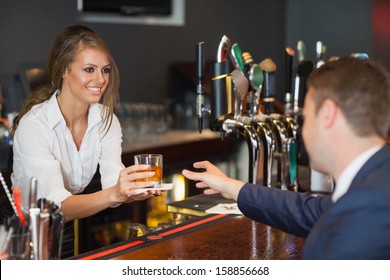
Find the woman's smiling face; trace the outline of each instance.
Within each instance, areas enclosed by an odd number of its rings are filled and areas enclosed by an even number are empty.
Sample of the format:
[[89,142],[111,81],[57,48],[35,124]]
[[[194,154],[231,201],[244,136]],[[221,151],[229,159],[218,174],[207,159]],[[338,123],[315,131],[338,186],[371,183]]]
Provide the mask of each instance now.
[[98,49],[94,48],[82,48],[76,55],[74,60],[66,70],[63,76],[62,94],[71,95],[75,100],[73,101],[84,103],[87,105],[99,102],[108,85],[110,76],[110,64],[106,54]]

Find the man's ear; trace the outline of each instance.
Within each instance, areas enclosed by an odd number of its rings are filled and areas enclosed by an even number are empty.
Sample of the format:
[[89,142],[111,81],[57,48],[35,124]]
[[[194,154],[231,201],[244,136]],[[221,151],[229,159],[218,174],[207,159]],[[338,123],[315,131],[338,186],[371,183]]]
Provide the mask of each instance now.
[[329,128],[335,123],[338,113],[338,108],[336,104],[333,100],[329,99],[326,99],[323,103],[321,107],[320,114],[325,128]]

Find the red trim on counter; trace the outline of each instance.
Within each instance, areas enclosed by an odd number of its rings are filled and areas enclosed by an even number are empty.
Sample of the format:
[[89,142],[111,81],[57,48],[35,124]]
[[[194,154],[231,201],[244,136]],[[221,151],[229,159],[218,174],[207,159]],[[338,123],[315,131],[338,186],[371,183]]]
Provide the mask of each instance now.
[[148,246],[148,244],[152,244],[159,241],[164,240],[164,237],[172,237],[176,234],[208,223],[221,219],[228,216],[228,214],[219,214],[208,217],[205,218],[181,225],[176,226],[172,229],[168,229],[160,233],[156,232],[156,234],[148,236],[142,236],[141,239],[134,240],[129,243],[120,243],[117,245],[114,244],[105,248],[98,249],[98,252],[91,252],[91,254],[87,253],[74,258],[80,260],[91,260],[100,259],[109,255],[118,254],[119,252],[127,250],[131,248],[136,249],[135,247],[140,246],[141,249],[144,246]]
[[219,214],[214,216],[200,220],[186,225],[181,226],[177,228],[158,234],[157,236],[162,236],[160,237],[168,236],[175,233],[180,232],[193,227],[210,222],[221,218],[227,216],[227,214]]
[[100,252],[90,255],[83,257],[77,259],[80,260],[93,260],[98,258],[103,257],[110,254],[116,253],[123,250],[145,243],[146,242],[141,240],[137,240],[130,243],[123,245],[110,249]]

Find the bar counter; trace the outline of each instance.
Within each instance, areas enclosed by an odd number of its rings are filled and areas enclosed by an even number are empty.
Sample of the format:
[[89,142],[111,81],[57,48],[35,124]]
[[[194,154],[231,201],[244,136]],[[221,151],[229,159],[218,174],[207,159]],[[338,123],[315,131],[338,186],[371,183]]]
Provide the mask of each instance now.
[[264,259],[283,260],[300,258],[304,240],[263,224],[251,220],[240,215],[217,214],[194,218],[188,222],[156,232],[151,235],[147,235],[134,239],[125,241],[80,255],[74,258],[82,260],[91,259],[130,260],[193,260],[243,260]]
[[[140,139],[132,140],[125,137],[122,146],[122,161],[125,166],[133,165],[134,154],[151,153],[156,153],[163,154],[164,158],[164,176],[180,173],[184,168],[191,169],[194,162],[201,160],[209,160],[215,163],[224,162],[235,162],[239,145],[239,141],[233,137],[227,137],[222,141],[219,133],[208,130],[204,130],[200,135],[198,131],[170,130],[163,134],[143,137]],[[76,254],[83,253],[111,244],[118,242],[115,237],[111,236],[103,240],[97,240],[97,236],[96,232],[102,228],[102,225],[108,225],[118,221],[130,221],[133,223],[139,223],[146,224],[149,200],[138,201],[128,204],[123,204],[116,208],[108,208],[90,217],[79,220],[78,230],[79,240],[77,244]],[[96,176],[84,192],[89,193],[100,190],[100,177]],[[199,195],[199,190],[190,184],[193,182],[187,182],[188,186],[188,196]]]

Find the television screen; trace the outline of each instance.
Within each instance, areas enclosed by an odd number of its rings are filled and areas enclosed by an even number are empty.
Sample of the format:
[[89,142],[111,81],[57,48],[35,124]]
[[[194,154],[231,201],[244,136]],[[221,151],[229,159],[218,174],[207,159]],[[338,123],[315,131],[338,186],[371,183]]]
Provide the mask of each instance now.
[[80,4],[79,10],[86,12],[108,13],[130,15],[165,15],[169,16],[172,12],[172,7],[171,0],[110,0],[111,1],[103,0],[80,0],[79,6]]

